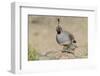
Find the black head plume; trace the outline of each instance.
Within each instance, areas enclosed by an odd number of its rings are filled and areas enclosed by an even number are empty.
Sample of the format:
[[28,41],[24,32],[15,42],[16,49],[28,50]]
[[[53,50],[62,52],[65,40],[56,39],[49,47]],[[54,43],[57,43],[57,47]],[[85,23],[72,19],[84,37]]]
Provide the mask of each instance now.
[[59,17],[57,20],[58,22],[58,26],[60,22],[60,21]]
[[56,28],[57,34],[60,34],[62,32],[62,28],[59,23],[60,23],[60,19],[58,18],[57,20],[58,24]]

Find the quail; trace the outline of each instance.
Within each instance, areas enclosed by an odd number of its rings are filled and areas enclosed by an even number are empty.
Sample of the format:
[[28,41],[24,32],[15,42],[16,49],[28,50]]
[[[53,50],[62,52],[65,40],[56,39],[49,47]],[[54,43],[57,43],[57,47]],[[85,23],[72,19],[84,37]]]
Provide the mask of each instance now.
[[63,46],[63,48],[62,52],[69,52],[69,54],[71,50],[75,50],[76,46],[77,48],[76,41],[73,35],[67,31],[64,31],[60,25],[59,22],[60,24],[60,19],[58,18],[57,20],[58,24],[56,28],[56,32],[57,32],[56,36],[56,40],[59,45]]

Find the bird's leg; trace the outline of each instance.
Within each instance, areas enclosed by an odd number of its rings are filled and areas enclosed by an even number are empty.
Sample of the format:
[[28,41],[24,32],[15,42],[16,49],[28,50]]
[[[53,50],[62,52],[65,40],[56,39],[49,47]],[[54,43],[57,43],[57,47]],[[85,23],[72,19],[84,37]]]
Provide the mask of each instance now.
[[71,46],[64,46],[63,49],[62,53],[69,53],[74,55],[74,53],[72,51]]
[[69,51],[68,48],[70,47],[66,46],[63,46],[63,52],[62,50],[63,53]]

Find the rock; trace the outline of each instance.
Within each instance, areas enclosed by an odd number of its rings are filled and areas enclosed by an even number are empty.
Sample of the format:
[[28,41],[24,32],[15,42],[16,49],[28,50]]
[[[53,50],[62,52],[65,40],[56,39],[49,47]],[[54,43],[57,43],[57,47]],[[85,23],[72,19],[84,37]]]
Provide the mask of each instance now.
[[50,51],[52,52],[48,52],[45,56],[49,58],[47,59],[71,59],[75,58],[74,54],[72,53],[64,52],[64,53],[60,51]]
[[82,58],[87,58],[87,49],[83,47],[80,47],[76,48],[76,49],[69,52],[63,52],[60,50],[53,50],[55,51],[51,50],[47,52],[45,52],[45,54],[40,55],[39,60],[50,60],[63,59],[69,59]]

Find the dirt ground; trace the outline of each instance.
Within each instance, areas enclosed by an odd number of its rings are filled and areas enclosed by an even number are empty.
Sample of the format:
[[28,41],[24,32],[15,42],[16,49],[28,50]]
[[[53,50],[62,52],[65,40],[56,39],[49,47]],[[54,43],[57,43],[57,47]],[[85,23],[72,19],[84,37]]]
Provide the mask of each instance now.
[[[83,58],[87,58],[88,56],[88,18],[86,17],[74,17],[68,16],[64,17],[50,16],[35,16],[29,15],[28,18],[28,35],[29,33],[28,42],[28,60],[42,60],[59,59],[68,59]],[[76,50],[72,52],[75,54],[66,53],[62,53],[61,51],[63,47],[59,45],[56,41],[56,30],[57,22],[57,18],[60,18],[60,25],[62,26],[63,30],[67,31],[73,34],[77,43],[78,48],[74,49]],[[32,58],[33,57],[35,58]]]

